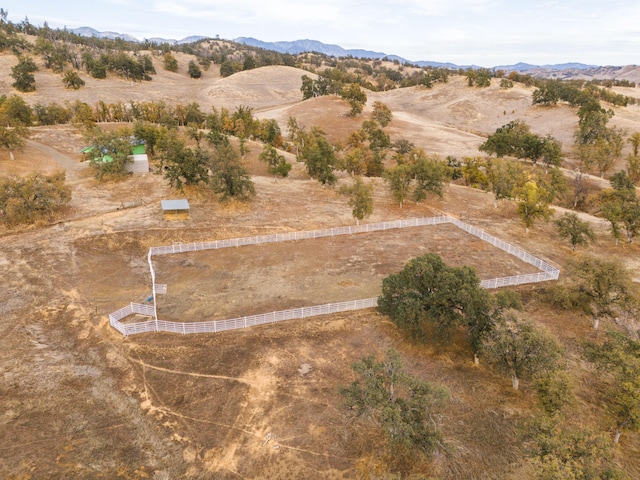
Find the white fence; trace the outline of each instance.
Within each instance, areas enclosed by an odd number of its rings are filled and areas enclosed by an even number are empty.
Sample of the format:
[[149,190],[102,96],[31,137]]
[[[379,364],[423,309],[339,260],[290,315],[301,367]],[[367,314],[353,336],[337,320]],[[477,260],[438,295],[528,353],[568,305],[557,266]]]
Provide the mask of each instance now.
[[160,331],[185,334],[198,333],[213,333],[271,323],[275,323],[286,320],[301,319],[309,317],[376,307],[378,298],[371,298],[362,300],[358,300],[278,311],[257,315],[240,317],[232,319],[212,321],[194,322],[172,322],[160,320],[152,320],[127,324],[123,324],[119,320],[133,313],[141,313],[142,307],[148,308],[151,312],[149,316],[153,317],[153,307],[134,303],[109,315],[111,325],[124,335],[128,335],[147,332],[156,332]]
[[[121,323],[120,320],[132,314],[139,314],[151,317],[155,317],[155,308],[153,305],[149,305],[134,303],[130,303],[129,305],[109,315],[110,325],[124,335],[147,332],[156,330],[155,326],[156,320],[126,324]],[[150,324],[152,327],[148,328]]]
[[208,242],[177,243],[170,246],[150,247],[150,255],[174,254],[178,253],[252,245],[310,239],[379,231],[402,228],[434,225],[447,223],[451,223],[451,218],[443,215],[438,217],[418,218],[379,223],[340,227],[327,229],[286,233],[240,238],[220,240]]
[[[153,305],[146,305],[133,303],[109,315],[110,325],[124,335],[160,331],[185,334],[196,333],[214,333],[264,324],[328,314],[377,307],[377,298],[373,298],[285,310],[225,320],[192,322],[171,322],[158,319],[155,298],[157,294],[166,292],[166,285],[156,285],[155,274],[152,263],[152,256],[204,250],[289,241],[380,231],[391,229],[434,225],[450,223],[537,268],[542,271],[535,273],[497,278],[481,281],[480,285],[488,289],[539,282],[557,279],[559,275],[559,270],[540,259],[519,248],[501,240],[483,231],[451,217],[444,216],[421,218],[309,231],[222,240],[210,242],[179,243],[169,246],[153,247],[149,250],[148,259],[151,272],[153,293]],[[152,320],[127,324],[119,321],[132,314],[141,314],[152,318]]]
[[542,260],[515,246],[501,240],[479,229],[451,217],[448,217],[451,223],[470,234],[475,236],[508,253],[537,268],[542,271],[532,274],[528,274],[485,280],[481,282],[481,286],[488,288],[493,288],[530,283],[535,283],[550,280],[558,279],[560,271]]

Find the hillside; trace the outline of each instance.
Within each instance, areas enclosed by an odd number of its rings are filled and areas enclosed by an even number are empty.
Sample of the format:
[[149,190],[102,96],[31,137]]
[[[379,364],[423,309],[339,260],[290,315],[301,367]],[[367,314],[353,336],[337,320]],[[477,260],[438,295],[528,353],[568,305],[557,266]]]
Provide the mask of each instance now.
[[[530,105],[533,88],[517,84],[514,88],[506,90],[499,87],[496,82],[490,87],[485,89],[469,88],[464,77],[453,77],[448,83],[435,85],[431,90],[421,87],[400,88],[384,92],[367,92],[369,108],[364,111],[365,116],[375,101],[383,102],[393,111],[394,119],[388,129],[393,140],[405,138],[429,152],[445,157],[451,155],[460,157],[477,155],[479,145],[499,127],[513,120],[521,119],[531,126],[532,131],[542,136],[553,135],[563,143],[565,150],[571,157],[574,131],[577,126],[576,109],[565,105],[547,107]],[[337,97],[321,97],[278,108],[262,110],[257,113],[258,118],[274,118],[284,127],[289,117],[295,117],[302,125],[323,127],[335,141],[345,142],[348,134],[359,127],[360,119],[347,118],[348,105]],[[615,115],[610,122],[628,132],[635,131],[640,120],[640,109],[634,106],[624,108],[614,108]],[[637,97],[640,93],[635,88],[619,88],[615,90],[625,95]],[[624,151],[628,152],[629,146],[625,144]]]
[[[211,107],[234,109],[240,105],[247,105],[257,109],[294,102],[300,99],[301,76],[308,72],[290,67],[266,67],[257,71],[240,72],[232,77],[222,78],[219,74],[219,67],[213,66],[198,80],[189,78],[185,70],[190,56],[182,54],[175,54],[181,67],[177,73],[165,71],[160,58],[154,57],[154,65],[157,73],[150,82],[133,82],[113,76],[106,79],[95,79],[81,71],[80,76],[87,84],[80,90],[69,90],[62,88],[60,75],[52,73],[41,62],[39,71],[34,74],[38,86],[36,91],[24,97],[26,102],[31,105],[80,101],[93,105],[97,102],[114,103],[120,101],[127,103],[132,102],[163,101],[171,105],[197,102],[204,111],[210,111]],[[18,63],[15,56],[5,53],[0,55],[0,86],[6,91],[12,91],[11,67]]]
[[[416,345],[375,309],[317,317],[216,334],[182,335],[155,333],[123,337],[109,326],[108,315],[132,302],[145,303],[151,290],[147,253],[154,246],[336,227],[355,223],[347,197],[338,193],[339,186],[351,183],[348,174],[339,171],[336,189],[313,181],[291,153],[281,151],[294,166],[288,178],[275,179],[258,159],[263,145],[250,139],[245,162],[257,191],[252,203],[220,203],[208,188],[190,188],[180,194],[160,174],[138,174],[107,182],[97,181],[79,153],[86,144],[81,131],[70,125],[34,126],[26,146],[12,161],[6,151],[0,152],[1,175],[64,170],[74,197],[54,221],[23,227],[0,227],[0,313],[0,332],[5,347],[0,352],[0,476],[4,478],[194,478],[306,478],[357,479],[389,478],[389,458],[373,422],[354,427],[353,412],[343,410],[336,387],[354,381],[353,363],[366,356],[397,349],[409,374],[444,386],[451,398],[439,421],[443,442],[431,461],[397,467],[397,471],[444,479],[536,479],[536,467],[530,463],[531,443],[523,438],[524,428],[538,412],[536,390],[530,381],[514,392],[509,378],[482,362],[475,366],[463,334],[448,348]],[[386,130],[393,140],[407,139],[430,154],[462,158],[479,156],[478,147],[497,127],[521,118],[540,136],[552,135],[562,141],[569,171],[574,163],[573,136],[577,123],[576,106],[531,106],[532,87],[499,88],[496,78],[488,88],[469,87],[464,76],[452,75],[447,83],[367,92],[364,113],[348,118],[349,104],[334,94],[301,101],[301,75],[314,75],[300,68],[272,64],[222,77],[215,63],[197,81],[189,77],[186,66],[193,55],[177,51],[178,73],[166,72],[160,56],[151,53],[156,72],[151,81],[131,82],[110,74],[102,81],[79,72],[86,85],[78,90],[64,90],[60,77],[38,61],[35,93],[20,94],[11,87],[10,71],[17,60],[13,54],[0,53],[0,87],[10,95],[18,94],[30,105],[79,101],[89,104],[161,101],[171,105],[198,103],[203,112],[249,106],[258,119],[276,119],[285,137],[290,116],[306,128],[320,127],[332,142],[342,144],[370,116],[375,100],[387,104],[394,116]],[[418,232],[425,238],[388,237],[368,243],[287,243],[281,248],[230,249],[220,258],[192,255],[167,259],[168,293],[177,295],[176,310],[192,321],[205,320],[219,311],[245,315],[257,308],[276,309],[289,302],[298,307],[313,297],[329,301],[362,286],[371,289],[373,279],[418,253],[439,252],[454,266],[475,265],[481,278],[518,273],[522,267],[462,234],[444,228]],[[565,271],[568,261],[592,255],[619,260],[640,280],[639,244],[615,244],[604,221],[581,211],[596,233],[596,242],[574,252],[550,222],[540,222],[526,235],[511,199],[494,203],[494,195],[456,182],[445,187],[443,198],[431,196],[424,202],[407,201],[401,209],[381,179],[374,179],[374,210],[367,223],[448,213],[524,249]],[[602,340],[583,312],[555,309],[542,300],[540,285],[521,287],[526,315],[561,341],[577,399],[566,414],[568,425],[588,427],[610,438],[611,422],[603,410],[604,378],[581,354],[581,340]],[[626,431],[611,453],[616,466],[630,478],[640,478],[640,434]],[[640,106],[610,107],[615,113],[610,122],[629,134],[640,130]],[[189,220],[165,221],[160,200],[187,197],[191,206]],[[639,89],[616,87],[616,91],[640,99]],[[622,159],[632,147],[625,141]],[[208,290],[195,287],[208,279]],[[285,277],[292,292],[281,288]]]

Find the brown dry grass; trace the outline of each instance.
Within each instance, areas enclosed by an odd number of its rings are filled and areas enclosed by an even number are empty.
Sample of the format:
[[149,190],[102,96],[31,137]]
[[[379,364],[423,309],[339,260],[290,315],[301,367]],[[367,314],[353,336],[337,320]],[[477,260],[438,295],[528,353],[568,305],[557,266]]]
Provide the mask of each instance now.
[[309,240],[195,252],[154,257],[156,282],[170,285],[167,294],[160,296],[157,301],[159,317],[165,320],[178,321],[219,320],[294,308],[375,297],[379,295],[382,281],[385,277],[400,270],[411,258],[431,252],[439,254],[448,265],[474,267],[482,279],[537,272],[535,268],[450,225],[439,225]]
[[[366,439],[369,432],[350,430],[334,387],[354,379],[348,365],[365,355],[398,348],[409,371],[448,388],[452,397],[442,425],[446,447],[424,471],[440,478],[530,478],[517,428],[531,413],[536,398],[526,383],[520,393],[511,392],[508,380],[483,366],[473,367],[463,341],[447,351],[426,349],[408,343],[387,320],[370,310],[213,335],[185,336],[154,334],[123,338],[108,326],[107,313],[148,296],[150,279],[146,259],[148,246],[326,227],[353,223],[346,199],[308,179],[299,163],[288,180],[273,180],[256,160],[261,148],[255,143],[247,159],[256,185],[257,199],[250,205],[219,205],[209,193],[199,190],[187,191],[192,210],[189,220],[165,222],[158,201],[176,196],[159,176],[135,175],[113,184],[98,184],[78,162],[82,136],[68,127],[34,128],[33,143],[12,162],[0,157],[1,173],[49,172],[63,166],[73,190],[73,203],[56,224],[1,232],[0,332],[4,347],[0,352],[0,473],[6,478],[179,478],[364,478],[379,465],[381,456]],[[348,105],[333,96],[299,103],[299,70],[277,68],[261,69],[222,80],[211,70],[199,82],[188,79],[183,67],[177,74],[166,73],[157,62],[158,74],[151,83],[130,85],[120,79],[91,80],[78,92],[62,91],[59,77],[42,70],[37,75],[38,91],[25,97],[32,104],[57,100],[109,101],[154,100],[182,103],[198,101],[202,107],[250,105],[263,117],[276,118],[284,130],[291,114],[308,127],[318,125],[340,142],[362,121],[344,117]],[[530,107],[528,88],[471,90],[456,78],[431,90],[415,88],[368,95],[388,104],[396,116],[389,129],[394,138],[407,138],[432,154],[475,155],[483,137],[511,119],[524,118],[538,134],[550,133],[570,144],[576,113],[566,106],[547,109]],[[440,210],[455,215],[562,267],[568,258],[586,255],[585,250],[574,253],[558,239],[552,225],[539,225],[526,236],[508,201],[493,209],[492,195],[452,184],[443,198],[399,208],[380,184],[376,189],[373,221],[431,215]],[[579,358],[576,341],[592,335],[586,318],[557,312],[531,301],[528,314],[560,337],[569,352],[570,369],[580,381],[577,392],[584,422],[607,428],[600,404],[597,377]],[[638,245],[615,246],[597,222],[598,240],[588,253],[621,258],[639,277]],[[623,435],[618,463],[633,477],[640,477],[639,435]],[[640,117],[638,107],[618,108],[612,122],[633,130]],[[1,56],[0,77],[6,84],[13,56]],[[479,253],[472,249],[448,244],[452,253],[464,259]],[[142,206],[121,210],[120,204],[140,200]]]

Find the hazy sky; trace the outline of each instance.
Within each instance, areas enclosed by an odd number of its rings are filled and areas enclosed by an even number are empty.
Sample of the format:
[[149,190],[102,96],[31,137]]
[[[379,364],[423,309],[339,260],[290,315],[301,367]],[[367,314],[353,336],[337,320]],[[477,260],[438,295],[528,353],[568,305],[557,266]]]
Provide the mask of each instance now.
[[20,22],[27,16],[32,24],[41,26],[46,20],[51,28],[90,26],[100,31],[113,31],[130,34],[140,39],[156,37],[180,39],[194,34],[229,39],[245,36],[267,41],[311,39],[348,48],[358,48],[399,55],[411,61],[428,60],[455,63],[461,65],[475,64],[488,67],[519,62],[546,64],[570,62],[604,65],[640,64],[640,1],[573,0],[308,0],[57,0],[4,0],[0,6],[9,12],[9,21]]

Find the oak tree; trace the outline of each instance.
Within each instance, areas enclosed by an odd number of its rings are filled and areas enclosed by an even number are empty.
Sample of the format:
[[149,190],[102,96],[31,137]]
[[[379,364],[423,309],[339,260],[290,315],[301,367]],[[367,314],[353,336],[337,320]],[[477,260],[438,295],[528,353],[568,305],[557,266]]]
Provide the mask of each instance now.
[[208,165],[211,160],[210,153],[206,150],[199,148],[194,149],[187,147],[184,141],[176,137],[167,133],[161,136],[158,141],[158,148],[161,168],[160,169],[166,180],[168,180],[171,187],[183,191],[185,186],[191,186],[209,183]]
[[529,423],[526,433],[527,438],[531,440],[531,455],[529,462],[534,470],[534,478],[539,480],[614,479],[621,479],[628,478],[616,468],[614,450],[611,440],[605,435],[579,422],[572,422],[558,418],[554,416],[544,415]]
[[0,125],[3,125],[11,127],[17,127],[19,126],[28,127],[32,125],[33,112],[31,108],[21,96],[15,95],[7,97],[3,96],[0,97]]
[[438,158],[427,155],[420,151],[415,162],[412,167],[413,176],[415,180],[415,187],[413,193],[413,199],[417,202],[424,200],[429,192],[441,198],[443,197],[443,190],[445,185],[450,179],[449,170],[446,164]]
[[21,224],[30,224],[42,219],[47,219],[71,201],[71,188],[65,184],[65,175],[63,171],[49,175],[36,173],[26,177],[11,176],[7,177],[0,177],[0,223],[9,226]]
[[614,442],[618,443],[620,438],[624,431],[640,431],[640,342],[631,338],[628,334],[619,332],[609,332],[604,343],[600,344],[589,342],[585,343],[585,353],[588,359],[594,362],[601,371],[613,373],[613,377],[609,387],[605,392],[605,397],[609,414],[615,422]]
[[341,187],[340,192],[349,196],[349,206],[352,207],[352,214],[358,225],[360,220],[362,220],[370,216],[373,211],[373,193],[374,185],[371,183],[365,184],[361,177],[354,177],[352,186]]
[[298,158],[305,163],[306,168],[309,175],[323,184],[331,185],[337,181],[334,171],[338,163],[334,148],[326,138],[324,132],[315,126],[309,133],[304,135],[304,139],[300,148]]
[[63,74],[63,83],[65,88],[77,90],[84,86],[85,82],[79,75],[75,70],[69,70]]
[[448,394],[442,387],[431,384],[405,372],[399,355],[395,350],[389,350],[383,359],[379,360],[372,355],[364,358],[353,364],[352,368],[358,377],[348,386],[339,386],[339,392],[344,398],[344,406],[352,412],[357,420],[367,419],[380,428],[387,441],[388,452],[396,457],[409,458],[417,452],[429,456],[437,449],[441,442],[439,413],[445,404]]
[[89,137],[91,148],[88,153],[90,165],[94,171],[95,178],[101,180],[120,177],[126,174],[126,164],[131,161],[129,158],[132,146],[131,139],[131,131],[127,128],[121,128],[112,132],[99,129],[95,129]]
[[271,175],[282,177],[282,178],[287,177],[292,167],[291,163],[288,163],[283,155],[279,154],[275,147],[267,143],[264,146],[262,151],[259,156],[259,159],[268,164],[268,171]]
[[378,300],[378,307],[381,313],[390,317],[397,326],[418,342],[447,344],[452,341],[452,332],[455,327],[460,326],[467,329],[470,335],[472,345],[479,346],[479,339],[491,328],[488,319],[490,308],[490,302],[488,292],[480,287],[480,281],[474,269],[467,267],[448,267],[437,254],[430,253],[410,260],[399,273],[390,275],[383,280],[382,293]]
[[32,92],[36,90],[35,79],[34,73],[39,69],[33,59],[29,57],[20,57],[18,64],[12,67],[10,76],[16,81],[11,85],[17,90],[23,92]]
[[561,348],[557,339],[550,334],[539,329],[532,321],[523,319],[513,311],[507,311],[496,323],[483,347],[488,359],[495,367],[508,373],[511,377],[513,389],[518,390],[520,379],[531,379],[544,372],[555,370],[558,366],[561,355]]
[[589,222],[581,220],[575,213],[566,213],[555,221],[560,237],[564,239],[568,239],[574,251],[577,245],[587,245],[591,242],[595,241],[595,234]]
[[227,202],[233,199],[243,201],[247,201],[255,196],[255,189],[254,184],[247,170],[241,162],[239,153],[233,148],[231,144],[221,144],[216,146],[210,162],[210,166],[212,173],[210,180],[210,184],[214,192],[218,194],[221,202]]
[[498,201],[502,199],[514,199],[518,191],[527,182],[527,174],[522,165],[518,162],[498,158],[496,159],[488,159],[486,163],[486,177],[490,185],[491,190],[494,194],[495,199],[494,206],[497,207]]
[[0,125],[0,150],[8,150],[10,158],[13,158],[13,152],[23,150],[26,144],[26,139],[29,135],[29,130],[25,127],[20,126],[12,127],[7,127],[3,125]]
[[394,199],[399,202],[400,208],[403,208],[404,201],[409,196],[411,183],[413,175],[413,171],[411,166],[407,164],[401,164],[386,170],[383,176],[391,191],[391,193]]
[[357,83],[351,83],[343,88],[341,92],[341,97],[348,102],[351,107],[349,114],[349,116],[354,117],[362,112],[367,100],[367,95],[360,87]]
[[633,239],[640,230],[640,200],[637,196],[635,185],[625,171],[621,171],[611,176],[610,183],[612,188],[609,190],[605,190],[600,193],[601,205],[601,211],[603,215],[610,223],[611,231],[617,243],[623,232],[626,234],[627,242],[632,243]]
[[373,107],[372,118],[376,120],[381,127],[386,127],[390,123],[393,118],[393,115],[389,107],[385,104],[379,101],[374,101]]
[[517,192],[517,200],[518,204],[517,211],[525,227],[525,231],[528,233],[529,229],[533,226],[536,220],[541,219],[548,220],[554,211],[549,207],[548,192],[543,188],[538,186],[535,181],[530,180],[523,185]]
[[178,62],[174,55],[170,52],[168,52],[164,54],[163,59],[163,66],[165,70],[176,73],[178,70]]
[[190,77],[194,79],[198,79],[202,77],[202,72],[200,68],[197,63],[193,60],[190,60],[188,66],[188,72]]
[[628,174],[632,181],[636,184],[640,181],[640,132],[635,132],[628,138],[628,142],[632,145],[632,153],[627,156],[627,170]]
[[615,318],[619,309],[625,306],[629,299],[631,281],[629,272],[623,265],[616,261],[605,260],[597,258],[587,258],[578,262],[571,262],[568,266],[568,272],[574,282],[574,288],[583,297],[581,303],[584,310],[592,316],[594,329],[598,329],[601,318]]

